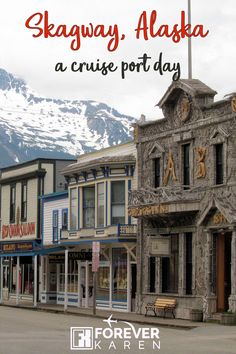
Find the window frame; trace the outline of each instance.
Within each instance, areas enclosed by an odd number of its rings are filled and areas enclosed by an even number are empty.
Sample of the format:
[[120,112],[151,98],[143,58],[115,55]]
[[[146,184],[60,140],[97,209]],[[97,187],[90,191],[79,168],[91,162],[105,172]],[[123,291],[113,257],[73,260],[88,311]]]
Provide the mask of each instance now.
[[[28,191],[28,186],[27,181],[23,181],[21,185],[21,221],[26,221],[27,219],[27,207]],[[24,200],[24,187],[27,189],[25,191],[26,195],[26,200]],[[26,205],[25,209],[24,208],[24,204]],[[24,210],[25,210],[25,214],[24,215]]]
[[[126,203],[126,181],[124,180],[114,180],[116,181],[111,181],[110,190],[111,188],[110,199],[110,203],[111,221],[111,225],[114,225],[125,224],[126,218],[126,207],[125,209]],[[113,187],[115,183],[122,183],[124,186],[124,200],[121,204],[121,202],[114,202],[112,199],[113,194],[112,191],[112,187]],[[120,216],[115,218],[123,218],[122,222],[115,222],[114,224],[113,220],[114,216],[113,215],[113,207],[115,207],[116,206],[120,206],[124,207],[124,216]]]
[[[62,209],[61,214],[61,229],[64,230],[68,230],[68,208],[64,208],[66,209]],[[64,216],[66,213],[66,224],[64,224]]]
[[[10,201],[9,218],[9,223],[11,224],[15,223],[16,217],[16,184],[11,184],[10,187]],[[12,203],[12,198],[13,194],[12,192],[14,189],[14,203]]]
[[[215,163],[215,185],[222,185],[224,182],[224,145],[223,143],[219,143],[214,145]],[[220,146],[221,152],[220,150],[221,158],[221,163],[217,162],[219,161],[219,151],[217,151]],[[220,175],[218,168],[220,165]]]
[[[53,210],[52,213],[52,235],[53,243],[59,242],[58,241],[58,237],[59,221],[58,217],[59,215],[58,210]],[[56,224],[55,226],[55,222],[56,220]]]

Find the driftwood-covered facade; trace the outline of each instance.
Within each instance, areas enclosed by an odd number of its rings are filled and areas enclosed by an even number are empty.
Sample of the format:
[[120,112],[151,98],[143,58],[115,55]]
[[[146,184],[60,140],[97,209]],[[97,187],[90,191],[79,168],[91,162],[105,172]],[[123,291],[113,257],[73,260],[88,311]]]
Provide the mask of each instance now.
[[138,219],[137,264],[137,288],[138,310],[143,313],[146,302],[154,301],[157,296],[177,299],[176,316],[180,318],[190,318],[191,309],[202,309],[205,319],[212,317],[214,313],[230,310],[236,312],[236,98],[232,95],[221,101],[213,102],[216,92],[198,80],[179,80],[171,85],[158,105],[163,111],[164,119],[137,123],[134,128],[138,157],[138,188],[129,193],[129,215]]

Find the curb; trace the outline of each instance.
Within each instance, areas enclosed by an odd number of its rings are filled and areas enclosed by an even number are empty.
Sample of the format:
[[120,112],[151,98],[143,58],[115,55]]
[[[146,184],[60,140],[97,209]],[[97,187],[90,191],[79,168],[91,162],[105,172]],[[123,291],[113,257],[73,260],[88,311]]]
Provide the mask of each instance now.
[[[53,309],[49,308],[35,307],[37,308],[19,305],[19,306],[7,304],[0,304],[0,306],[8,307],[11,308],[22,309],[26,310],[44,312],[58,314],[65,315],[69,315],[82,317],[99,318],[104,319],[104,316],[97,314],[95,315],[87,313],[76,313],[70,310],[65,312],[62,310]],[[142,320],[137,319],[128,320],[132,323],[135,323],[143,325],[148,325],[152,326],[169,328],[183,330],[189,330],[197,328],[199,326],[189,325],[176,324],[168,323],[153,322]],[[123,318],[119,318],[119,316],[115,318],[118,320],[126,320]]]

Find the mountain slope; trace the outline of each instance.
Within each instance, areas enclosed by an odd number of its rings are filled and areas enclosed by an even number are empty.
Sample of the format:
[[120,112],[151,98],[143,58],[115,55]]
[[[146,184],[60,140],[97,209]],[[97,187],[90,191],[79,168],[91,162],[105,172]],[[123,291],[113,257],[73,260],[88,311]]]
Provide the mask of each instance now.
[[130,140],[130,124],[134,122],[134,118],[121,114],[116,110],[103,103],[96,102],[91,100],[70,100],[54,99],[41,97],[34,93],[23,80],[16,78],[11,74],[0,68],[0,167],[6,166],[14,163],[21,162],[38,157],[57,157],[64,158],[78,155],[82,153],[91,151],[124,142]]

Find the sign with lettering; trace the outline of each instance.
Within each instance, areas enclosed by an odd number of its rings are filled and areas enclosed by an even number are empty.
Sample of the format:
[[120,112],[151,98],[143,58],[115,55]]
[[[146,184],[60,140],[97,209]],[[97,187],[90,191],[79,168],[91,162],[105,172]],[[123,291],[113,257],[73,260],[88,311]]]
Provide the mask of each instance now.
[[30,242],[26,242],[28,243],[10,243],[2,244],[1,246],[1,250],[4,252],[14,252],[31,251],[33,248],[33,244]]
[[145,216],[149,215],[164,214],[169,212],[169,208],[168,205],[164,205],[158,204],[159,205],[143,206],[142,206],[134,208],[129,208],[128,211],[128,215],[132,217]]
[[[92,261],[92,252],[90,251],[81,251],[79,252],[69,252],[68,255],[68,259],[70,260],[91,261]],[[49,255],[49,263],[52,264],[64,264],[65,260],[65,256],[64,253],[62,254],[55,254]]]
[[162,256],[169,256],[170,254],[170,238],[168,237],[157,237],[159,238],[152,239],[150,245],[150,253],[151,255]]
[[7,225],[3,225],[2,228],[2,239],[9,238],[13,238],[18,237],[16,238],[21,238],[25,236],[35,235],[36,230],[35,226],[35,222],[30,222],[32,223],[13,224]]

